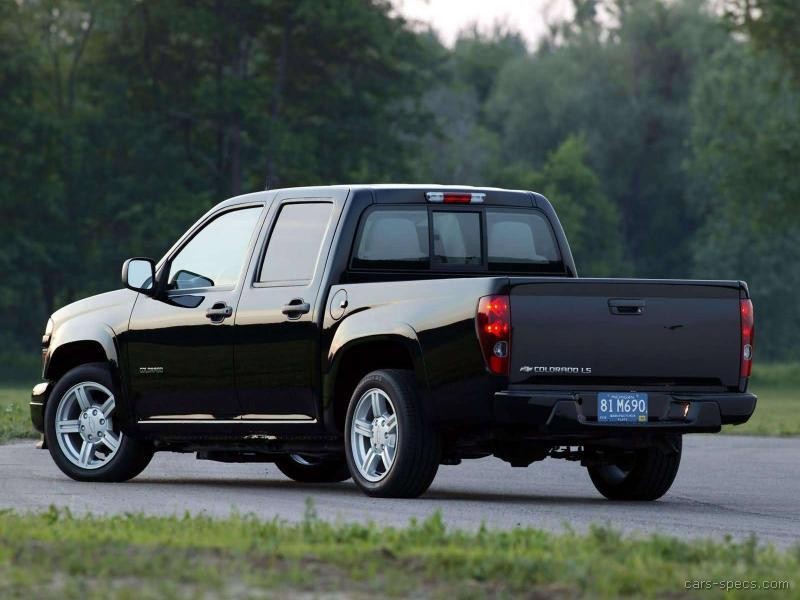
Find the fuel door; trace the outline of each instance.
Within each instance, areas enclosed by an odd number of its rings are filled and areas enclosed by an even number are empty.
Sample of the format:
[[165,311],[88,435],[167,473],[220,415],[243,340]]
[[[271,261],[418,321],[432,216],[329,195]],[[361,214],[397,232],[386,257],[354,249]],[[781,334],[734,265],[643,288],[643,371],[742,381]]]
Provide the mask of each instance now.
[[344,314],[348,306],[348,296],[346,290],[340,288],[332,297],[329,306],[329,315],[335,320],[339,320]]

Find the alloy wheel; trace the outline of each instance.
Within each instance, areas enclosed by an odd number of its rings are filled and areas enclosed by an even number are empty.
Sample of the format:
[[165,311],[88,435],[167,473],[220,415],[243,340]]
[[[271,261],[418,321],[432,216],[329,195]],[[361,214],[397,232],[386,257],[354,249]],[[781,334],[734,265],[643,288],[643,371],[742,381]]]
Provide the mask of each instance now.
[[109,463],[118,451],[124,435],[113,428],[113,415],[115,408],[115,399],[113,394],[107,387],[95,382],[82,382],[70,388],[60,399],[55,416],[55,430],[58,444],[64,456],[72,463],[81,469],[97,469]]
[[354,462],[361,476],[368,481],[375,482],[382,480],[389,472],[394,462],[398,447],[398,423],[395,408],[389,396],[380,388],[371,388],[364,393],[358,401],[353,416],[350,435]]

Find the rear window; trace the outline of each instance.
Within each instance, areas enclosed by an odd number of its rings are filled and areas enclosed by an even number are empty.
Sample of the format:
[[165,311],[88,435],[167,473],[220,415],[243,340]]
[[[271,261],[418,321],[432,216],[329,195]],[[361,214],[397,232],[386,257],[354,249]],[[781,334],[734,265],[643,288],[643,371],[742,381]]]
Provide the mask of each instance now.
[[488,261],[490,270],[525,271],[561,263],[560,254],[550,225],[543,215],[532,212],[496,209],[486,209],[488,247]]
[[427,268],[429,264],[428,219],[427,209],[398,209],[378,209],[370,213],[361,227],[353,260],[353,268],[405,269],[420,269]]
[[481,212],[455,212],[433,211],[433,220],[434,263],[451,266],[480,265],[482,261],[481,240]]
[[351,266],[357,269],[421,270],[440,269],[539,274],[564,272],[564,266],[554,234],[547,218],[537,210],[487,207],[448,210],[437,207],[385,207],[373,208],[362,221],[356,240]]

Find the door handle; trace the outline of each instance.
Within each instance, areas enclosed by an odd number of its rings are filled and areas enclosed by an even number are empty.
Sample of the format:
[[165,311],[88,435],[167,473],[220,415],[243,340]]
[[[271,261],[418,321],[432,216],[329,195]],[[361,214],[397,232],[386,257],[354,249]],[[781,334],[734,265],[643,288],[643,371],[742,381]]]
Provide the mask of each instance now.
[[612,298],[608,300],[608,305],[612,314],[621,315],[639,315],[643,314],[645,306],[645,300],[641,299]]
[[303,314],[310,312],[310,304],[306,302],[301,298],[296,298],[291,300],[288,304],[284,305],[282,309],[282,313],[287,315],[291,319],[297,319]]
[[206,312],[206,317],[210,319],[214,323],[220,323],[233,314],[233,308],[224,302],[215,302]]

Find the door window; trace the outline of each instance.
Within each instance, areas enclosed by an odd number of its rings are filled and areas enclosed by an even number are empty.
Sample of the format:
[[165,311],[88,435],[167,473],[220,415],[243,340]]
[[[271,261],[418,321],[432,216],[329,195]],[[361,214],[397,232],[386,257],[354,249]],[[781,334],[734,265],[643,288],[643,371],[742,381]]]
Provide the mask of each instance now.
[[247,255],[247,248],[261,212],[261,206],[227,212],[215,218],[201,229],[178,253],[171,261],[167,289],[174,290],[217,287],[235,287]]
[[333,204],[316,202],[286,204],[281,209],[268,243],[258,281],[262,283],[286,283],[292,285],[302,285],[312,280],[316,269],[323,241],[330,219]]

